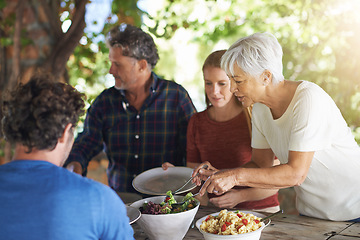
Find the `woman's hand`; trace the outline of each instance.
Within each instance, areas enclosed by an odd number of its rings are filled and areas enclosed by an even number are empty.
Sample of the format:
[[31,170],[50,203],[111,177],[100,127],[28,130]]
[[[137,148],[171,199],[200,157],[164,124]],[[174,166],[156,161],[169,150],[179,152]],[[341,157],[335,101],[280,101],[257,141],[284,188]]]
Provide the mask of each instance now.
[[[194,168],[192,175],[192,177],[194,177],[192,181],[198,186],[200,186],[202,181],[206,181],[207,178],[215,173],[220,170],[215,168],[207,161],[206,161]],[[204,165],[207,165],[207,167],[205,170]],[[197,175],[199,172],[199,175],[195,177],[196,173]]]
[[206,191],[209,193],[213,193],[217,195],[220,195],[226,192],[232,188],[236,185],[237,181],[236,177],[238,173],[236,172],[240,169],[231,169],[227,170],[224,170],[218,171],[214,174],[208,177],[207,179],[200,190],[200,196],[204,195]]
[[164,170],[166,170],[170,167],[176,167],[174,165],[168,162],[166,162],[162,164],[163,171]]
[[209,203],[210,202],[214,205],[220,208],[233,208],[237,205],[242,202],[244,202],[241,192],[243,190],[230,189],[232,190],[230,190],[224,194],[218,197],[214,197],[209,199]]

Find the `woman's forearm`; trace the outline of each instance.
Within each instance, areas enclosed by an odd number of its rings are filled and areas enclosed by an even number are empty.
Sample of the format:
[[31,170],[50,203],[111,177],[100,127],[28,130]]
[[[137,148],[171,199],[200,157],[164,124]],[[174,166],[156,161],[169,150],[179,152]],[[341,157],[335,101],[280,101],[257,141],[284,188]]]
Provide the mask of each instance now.
[[241,168],[237,169],[236,173],[235,178],[236,185],[242,186],[246,186],[264,188],[284,188],[288,187],[297,186],[301,184],[305,179],[311,163],[313,158],[314,152],[299,152],[289,151],[289,158],[288,163],[284,164],[277,165],[272,167],[258,168]]
[[277,189],[290,187],[298,185],[301,183],[302,178],[302,174],[298,171],[287,164],[280,165],[268,168],[241,168],[237,169],[236,178],[236,185],[241,186],[247,186],[257,188]]

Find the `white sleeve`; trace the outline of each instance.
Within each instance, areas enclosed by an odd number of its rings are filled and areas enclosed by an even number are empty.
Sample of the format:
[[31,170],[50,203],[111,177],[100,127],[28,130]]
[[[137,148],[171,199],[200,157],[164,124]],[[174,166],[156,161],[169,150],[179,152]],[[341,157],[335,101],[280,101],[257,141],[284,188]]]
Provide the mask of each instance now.
[[254,104],[252,111],[252,133],[251,144],[252,148],[261,149],[267,149],[271,148],[263,133],[262,128],[265,124],[266,126],[266,121],[264,121],[265,116],[264,111],[266,111],[266,107],[265,107],[261,104]]
[[338,110],[332,99],[319,87],[310,86],[312,87],[303,89],[298,95],[293,108],[293,115],[291,132],[289,142],[289,151],[315,151],[324,149],[330,146],[335,129],[334,128],[334,120],[335,122],[337,117],[333,110]]

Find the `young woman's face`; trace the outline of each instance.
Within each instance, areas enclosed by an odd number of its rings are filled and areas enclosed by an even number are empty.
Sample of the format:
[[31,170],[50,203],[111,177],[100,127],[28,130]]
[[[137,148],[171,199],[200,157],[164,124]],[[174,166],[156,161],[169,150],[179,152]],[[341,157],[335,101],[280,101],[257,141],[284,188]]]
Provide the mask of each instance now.
[[211,103],[214,107],[222,107],[226,105],[232,99],[233,95],[230,91],[230,80],[226,74],[221,68],[213,67],[205,67],[204,71],[203,69],[203,73],[205,84],[205,91],[208,98]]

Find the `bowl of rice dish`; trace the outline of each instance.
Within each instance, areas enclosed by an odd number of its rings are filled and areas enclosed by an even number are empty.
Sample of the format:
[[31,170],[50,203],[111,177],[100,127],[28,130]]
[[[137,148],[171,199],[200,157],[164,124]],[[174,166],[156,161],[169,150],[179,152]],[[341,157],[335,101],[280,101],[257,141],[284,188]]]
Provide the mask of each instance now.
[[225,240],[229,239],[254,240],[259,240],[261,235],[262,230],[270,224],[270,219],[264,222],[260,220],[266,216],[258,212],[234,210],[230,211],[224,209],[219,212],[208,215],[201,218],[196,222],[196,226],[203,235],[206,240]]
[[[141,217],[137,220],[136,224],[138,224],[150,240],[182,240],[188,231],[199,208],[200,202],[194,198],[190,197],[193,194],[190,193],[185,196],[168,196],[168,192],[166,196],[159,196],[151,197],[139,200],[131,204],[130,206],[139,209],[141,213]],[[169,207],[172,203],[181,202],[185,199],[187,201],[178,209]]]

